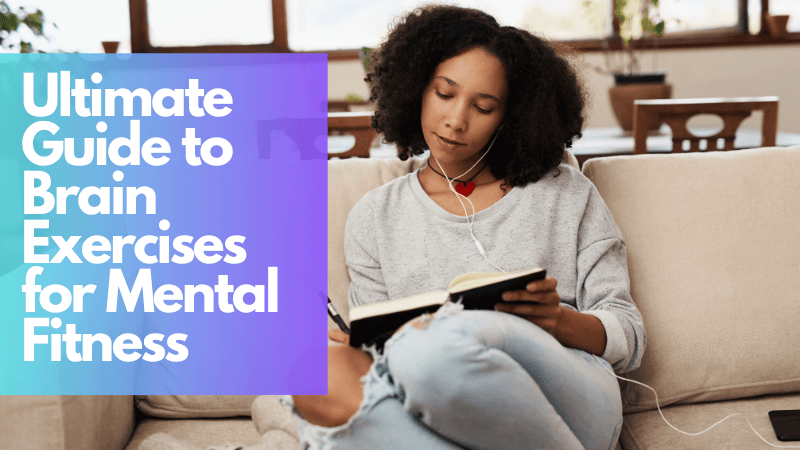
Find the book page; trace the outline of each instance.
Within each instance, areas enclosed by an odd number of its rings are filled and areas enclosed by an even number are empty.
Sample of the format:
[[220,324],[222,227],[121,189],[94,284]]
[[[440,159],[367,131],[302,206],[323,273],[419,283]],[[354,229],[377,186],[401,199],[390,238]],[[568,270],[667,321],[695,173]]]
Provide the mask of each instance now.
[[503,273],[493,272],[495,273],[468,273],[459,275],[452,279],[452,280],[448,286],[448,291],[452,292],[455,288],[460,290],[462,284],[468,284],[472,283],[477,282],[482,284],[484,281],[489,282],[494,278],[499,276],[503,276]]
[[459,275],[453,279],[448,287],[449,293],[455,293],[479,287],[488,285],[502,281],[509,280],[542,270],[539,268],[533,268],[505,273],[471,273]]
[[436,304],[440,305],[445,303],[449,297],[448,291],[434,291],[403,298],[390,300],[356,307],[350,310],[350,318],[351,322],[367,317],[378,316],[395,312],[409,310],[424,306]]

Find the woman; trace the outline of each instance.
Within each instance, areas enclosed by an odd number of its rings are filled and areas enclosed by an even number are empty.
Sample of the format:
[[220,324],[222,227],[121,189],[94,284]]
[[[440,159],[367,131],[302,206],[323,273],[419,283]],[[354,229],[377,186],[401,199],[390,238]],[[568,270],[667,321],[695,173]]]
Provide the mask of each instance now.
[[[312,448],[414,448],[429,449],[614,448],[622,421],[618,384],[608,369],[624,372],[638,367],[646,342],[640,314],[630,299],[624,243],[615,222],[591,183],[571,166],[559,165],[564,148],[581,132],[584,97],[573,68],[544,41],[514,27],[500,27],[492,17],[475,10],[432,5],[412,12],[396,25],[373,59],[368,79],[377,108],[372,125],[398,146],[401,160],[430,149],[428,166],[368,193],[351,211],[346,228],[345,252],[351,279],[349,298],[351,307],[445,288],[451,278],[465,272],[511,271],[543,266],[551,278],[529,284],[526,290],[507,292],[496,311],[460,311],[455,304],[405,325],[386,344],[384,354],[368,354],[345,345],[330,347],[329,396],[294,396],[294,406],[301,418],[301,437]],[[330,338],[346,344],[345,334],[333,331]],[[537,303],[514,305],[515,300]]]

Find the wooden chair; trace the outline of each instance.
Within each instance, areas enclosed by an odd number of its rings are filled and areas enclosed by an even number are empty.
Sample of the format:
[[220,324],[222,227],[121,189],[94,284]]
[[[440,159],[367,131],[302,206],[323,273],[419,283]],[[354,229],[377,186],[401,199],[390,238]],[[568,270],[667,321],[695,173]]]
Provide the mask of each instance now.
[[363,112],[332,112],[328,113],[328,131],[340,131],[346,134],[350,134],[354,135],[356,139],[354,147],[344,152],[328,154],[328,160],[334,157],[343,158],[358,157],[369,158],[370,154],[370,145],[378,133],[371,126],[371,122],[372,112],[367,111]]
[[[763,110],[762,137],[761,147],[775,146],[777,127],[778,97],[724,98],[673,99],[665,100],[635,100],[634,105],[634,154],[647,153],[646,141],[650,124],[663,121],[669,125],[672,131],[673,152],[683,152],[683,141],[690,141],[690,151],[699,151],[700,140],[707,140],[707,150],[718,150],[717,140],[721,138],[725,141],[723,150],[733,150],[736,132],[742,121],[751,115],[754,110]],[[723,130],[712,136],[701,137],[693,135],[686,127],[688,119],[699,114],[714,114],[722,118],[724,125]]]

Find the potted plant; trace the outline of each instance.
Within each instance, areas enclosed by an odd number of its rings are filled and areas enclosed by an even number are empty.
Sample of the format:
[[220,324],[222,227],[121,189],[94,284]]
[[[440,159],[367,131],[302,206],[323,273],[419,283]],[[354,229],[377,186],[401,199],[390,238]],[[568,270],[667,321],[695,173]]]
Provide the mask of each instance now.
[[31,53],[36,52],[33,44],[22,39],[19,39],[19,44],[15,43],[15,35],[19,35],[19,26],[24,25],[30,29],[35,36],[44,36],[43,30],[45,21],[43,12],[38,9],[33,13],[20,6],[16,12],[9,6],[5,0],[0,0],[0,47],[9,50],[19,51],[21,53]]
[[[614,75],[615,86],[610,89],[610,98],[613,110],[620,125],[626,131],[632,130],[633,120],[633,101],[639,99],[659,99],[671,97],[671,86],[665,82],[665,72],[641,73],[639,63],[641,50],[635,48],[638,41],[634,36],[649,37],[660,37],[664,29],[664,23],[659,14],[659,0],[616,0],[614,12],[615,23],[614,28],[618,33],[602,42],[605,62],[605,68],[594,67],[598,72]],[[657,129],[661,124],[653,124],[652,129]]]

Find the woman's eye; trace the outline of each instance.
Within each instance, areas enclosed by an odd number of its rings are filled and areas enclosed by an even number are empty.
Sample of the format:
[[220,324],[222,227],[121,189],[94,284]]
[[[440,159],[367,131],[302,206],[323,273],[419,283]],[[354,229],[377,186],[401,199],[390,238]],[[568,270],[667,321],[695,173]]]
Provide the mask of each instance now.
[[435,91],[438,96],[443,99],[449,99],[453,97],[449,95],[446,95],[442,93],[437,90]]
[[485,114],[489,114],[493,111],[491,110],[487,110],[482,108],[478,106],[476,106],[477,109],[480,113]]

